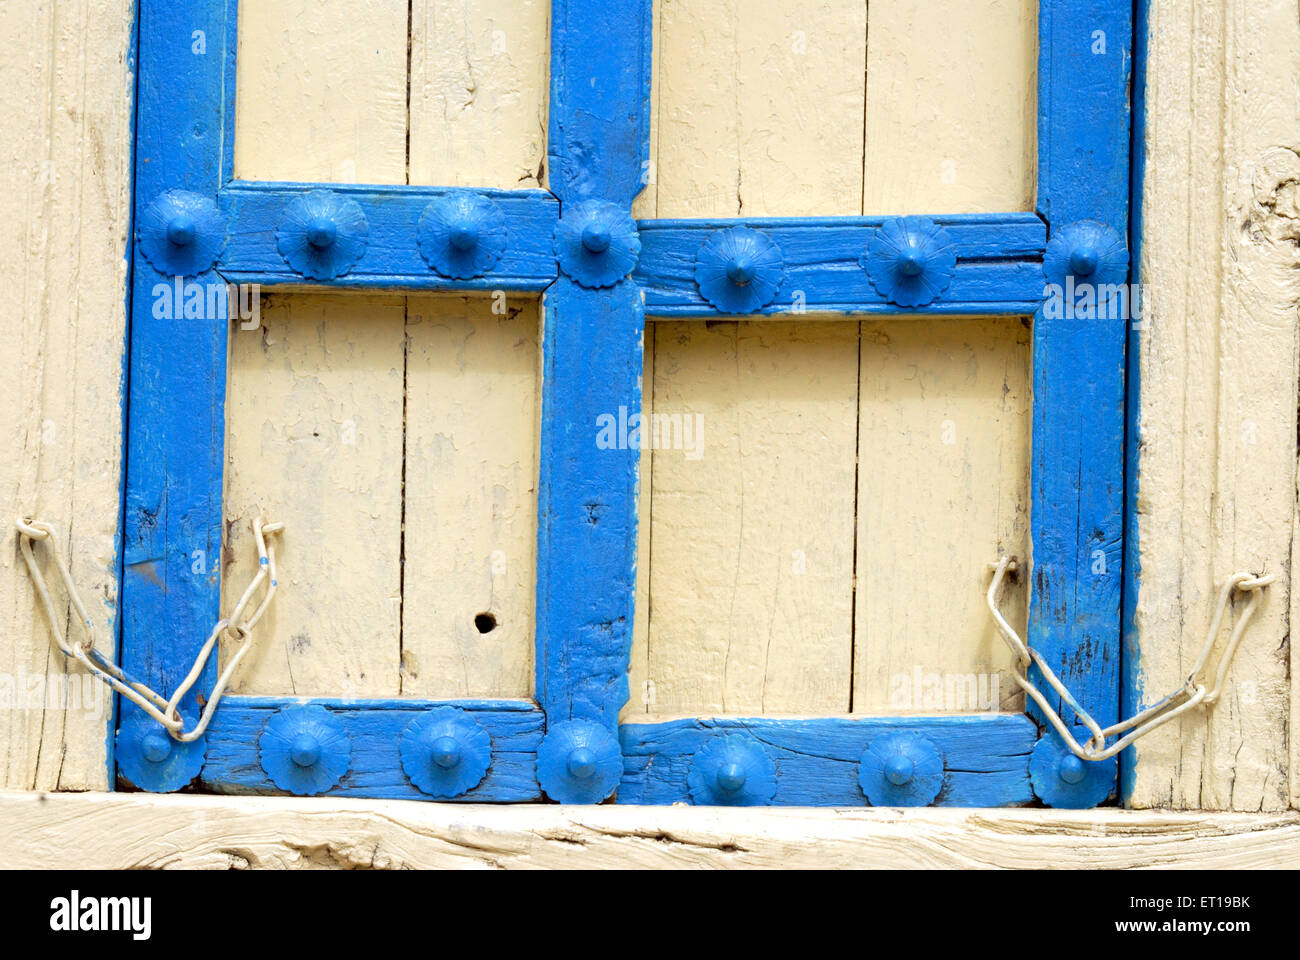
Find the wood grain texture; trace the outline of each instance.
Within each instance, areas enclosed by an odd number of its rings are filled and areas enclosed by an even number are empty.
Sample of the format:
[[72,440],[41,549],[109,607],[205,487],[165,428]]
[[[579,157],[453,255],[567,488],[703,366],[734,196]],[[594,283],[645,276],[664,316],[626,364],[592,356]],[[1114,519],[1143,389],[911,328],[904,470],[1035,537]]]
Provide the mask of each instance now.
[[652,464],[647,678],[655,685],[654,713],[835,713],[849,710],[855,438],[858,369],[856,324],[729,321],[709,324],[660,322],[655,327],[653,430],[658,434]]
[[741,3],[731,0],[660,0],[656,4],[656,76],[652,108],[655,151],[651,182],[636,209],[638,217],[849,215],[861,212],[866,4],[859,0],[823,0],[817,4],[792,5],[775,0]]
[[723,735],[751,741],[774,763],[777,784],[770,803],[779,806],[814,806],[857,807],[868,803],[859,784],[859,764],[868,745],[886,734],[906,731],[925,737],[938,749],[944,765],[942,784],[935,805],[992,807],[1024,805],[1034,800],[1027,773],[1030,753],[1037,738],[1037,727],[1022,714],[983,714],[978,716],[856,719],[825,717],[810,719],[732,718],[705,720],[684,719],[654,724],[627,723],[619,729],[626,769],[618,791],[620,803],[662,804],[694,801],[687,777],[695,757],[711,741]]
[[1037,0],[895,0],[867,4],[866,119],[862,211],[871,214],[1004,212],[1033,209],[1037,135],[1035,126],[1037,33]]
[[1159,0],[1151,5],[1141,272],[1145,295],[1140,341],[1141,400],[1136,528],[1139,593],[1130,640],[1129,711],[1157,700],[1179,686],[1201,646],[1220,584],[1238,569],[1278,573],[1237,653],[1224,694],[1211,712],[1195,712],[1139,741],[1126,783],[1128,803],[1134,806],[1276,811],[1297,803],[1293,619],[1296,476],[1297,319],[1300,289],[1296,243],[1300,236],[1296,184],[1300,180],[1293,80],[1300,35],[1295,6],[1282,1],[1181,4]]
[[1167,812],[1015,810],[1004,811],[863,809],[851,810],[536,805],[503,807],[340,799],[184,796],[7,794],[0,796],[0,864],[14,868],[396,869],[405,867],[483,869],[628,868],[988,868],[1089,869],[1198,868],[1272,869],[1300,867],[1300,821],[1295,814],[1202,814]]
[[235,122],[234,173],[239,179],[401,184],[407,182],[407,82],[408,4],[402,0],[354,0],[348,3],[322,4],[299,0],[240,0],[237,66],[237,100]]
[[[57,528],[103,652],[113,655],[117,628],[119,495],[122,469],[123,362],[131,158],[133,3],[122,0],[38,1],[0,6],[0,112],[6,123],[4,154],[9,186],[0,202],[7,228],[0,243],[0,277],[7,292],[1,314],[12,341],[0,360],[0,434],[9,439],[9,451],[0,461],[0,487],[7,511],[0,540],[0,675],[7,701],[0,713],[0,784],[13,788],[84,790],[107,787],[106,743],[112,701],[99,683],[80,671],[69,671],[51,636],[19,554],[10,516],[20,512],[47,520]],[[55,606],[69,624],[62,599]]]
[[[494,298],[408,298],[402,661],[402,694],[437,698],[530,696],[533,688],[539,372],[539,313],[536,299],[507,300],[504,314],[494,313]],[[475,623],[480,613],[494,618],[485,632]]]
[[923,308],[900,308],[877,289],[860,263],[882,218],[765,218],[738,220],[660,220],[640,224],[642,249],[634,277],[645,291],[647,311],[654,316],[721,316],[702,295],[695,279],[696,254],[712,233],[740,224],[765,233],[780,249],[784,274],[773,300],[759,314],[854,313],[1000,313],[1022,314],[1034,311],[1042,293],[1041,259],[1046,239],[1043,222],[1033,214],[991,214],[935,218],[954,243],[958,259],[951,285],[934,302]]
[[[922,322],[905,319],[862,323],[857,514],[857,574],[853,711],[862,713],[1020,709],[1021,695],[1010,675],[1011,658],[984,605],[989,564],[1004,554],[1026,558],[1028,551],[1030,420],[1030,328],[1016,318],[937,318]],[[1004,591],[1001,609],[1022,636],[1028,611],[1024,580]]]
[[280,588],[259,629],[256,646],[239,670],[231,689],[238,693],[375,696],[399,694],[399,628],[401,609],[402,489],[405,301],[401,298],[284,294],[264,297],[260,329],[246,330],[232,322],[226,413],[226,542],[222,575],[222,611],[228,614],[255,573],[257,557],[249,523],[257,513],[286,525],[277,545]]
[[543,184],[548,98],[548,36],[551,4],[545,0],[417,0],[411,4],[410,97],[410,183],[419,184],[513,188],[539,187]]

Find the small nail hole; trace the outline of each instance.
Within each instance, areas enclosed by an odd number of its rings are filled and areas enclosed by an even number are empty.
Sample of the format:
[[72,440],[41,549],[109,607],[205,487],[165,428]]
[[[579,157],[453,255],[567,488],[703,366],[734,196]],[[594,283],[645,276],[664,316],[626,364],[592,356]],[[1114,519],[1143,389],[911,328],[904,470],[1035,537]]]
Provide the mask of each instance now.
[[476,629],[482,634],[486,634],[496,628],[497,622],[495,616],[490,613],[480,613],[475,616],[474,621]]

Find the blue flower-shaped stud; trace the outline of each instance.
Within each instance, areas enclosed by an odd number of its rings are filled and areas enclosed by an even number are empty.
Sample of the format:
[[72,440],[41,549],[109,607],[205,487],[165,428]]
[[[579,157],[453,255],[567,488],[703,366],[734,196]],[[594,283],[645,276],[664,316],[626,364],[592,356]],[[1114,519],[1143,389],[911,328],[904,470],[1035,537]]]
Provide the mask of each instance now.
[[[206,757],[206,737],[202,736],[188,743],[175,740],[163,726],[143,712],[133,708],[129,717],[121,724],[116,739],[116,760],[121,771],[132,784],[141,789],[152,792],[172,792],[185,787],[200,774]],[[193,715],[182,710],[186,728],[193,728]]]
[[[1054,729],[1049,729],[1033,748],[1029,764],[1030,779],[1035,794],[1049,806],[1067,809],[1085,809],[1094,807],[1106,800],[1114,785],[1117,769],[1116,758],[1098,762],[1084,760],[1075,755],[1064,743]],[[1071,732],[1080,744],[1086,743],[1090,735],[1086,729],[1076,725]]]
[[452,798],[464,794],[482,782],[491,764],[491,737],[469,714],[452,707],[437,707],[416,717],[402,732],[400,744],[402,766],[411,782],[422,792],[433,797]]
[[275,786],[296,795],[314,795],[324,793],[336,785],[349,768],[351,759],[351,744],[342,724],[334,714],[319,705],[288,706],[276,712],[266,723],[259,741],[262,767]]
[[612,203],[590,200],[577,203],[563,213],[555,228],[554,247],[558,263],[563,272],[581,286],[593,288],[614,286],[632,271],[640,254],[641,245],[634,221],[623,209]]
[[949,234],[933,220],[923,217],[910,216],[887,219],[875,232],[866,252],[859,259],[877,291],[889,301],[904,307],[929,305],[948,289],[955,273],[956,251]]
[[368,246],[368,223],[360,205],[329,190],[317,189],[290,202],[282,214],[276,228],[277,248],[284,259],[294,270],[308,278],[319,280],[331,280],[347,273],[363,256]]
[[688,775],[688,783],[693,802],[698,805],[762,805],[768,803],[776,792],[777,772],[774,762],[757,742],[748,737],[737,735],[721,735],[712,739],[693,756]]
[[144,210],[137,228],[137,236],[141,252],[157,271],[168,276],[193,276],[201,274],[213,267],[226,245],[226,228],[224,218],[211,198],[181,190],[170,190],[159,196]]
[[944,783],[944,767],[942,755],[933,742],[921,735],[910,733],[896,733],[878,737],[869,744],[859,762],[858,782],[864,794],[873,806],[928,806],[938,795]]
[[765,233],[745,227],[733,227],[712,233],[697,251],[695,271],[696,282],[702,296],[720,312],[731,314],[753,313],[771,303],[784,280],[784,263],[781,249]]
[[623,765],[619,746],[613,734],[600,724],[585,720],[569,720],[552,727],[540,743],[537,756],[537,774],[540,785],[550,798],[561,803],[592,804],[601,802],[613,793],[622,777]]
[[437,273],[449,278],[468,279],[484,275],[497,263],[506,246],[507,234],[505,217],[498,204],[486,197],[471,193],[459,192],[430,201],[421,215],[418,226],[418,242],[423,257]]
[[1068,224],[1055,231],[1044,253],[1043,272],[1048,281],[1059,286],[1065,286],[1067,276],[1073,276],[1075,284],[1112,285],[1125,283],[1128,274],[1129,256],[1124,239],[1118,232],[1098,221],[1085,220]]

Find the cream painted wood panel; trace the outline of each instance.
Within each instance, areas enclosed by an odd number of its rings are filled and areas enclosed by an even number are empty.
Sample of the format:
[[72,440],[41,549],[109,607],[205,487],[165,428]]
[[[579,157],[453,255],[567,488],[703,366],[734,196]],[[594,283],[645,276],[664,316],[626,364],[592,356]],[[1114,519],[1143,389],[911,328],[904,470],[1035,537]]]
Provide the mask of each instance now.
[[655,15],[656,74],[652,99],[654,144],[651,179],[635,210],[639,217],[834,215],[856,214],[861,210],[866,9],[865,0],[823,0],[797,5],[777,0],[657,0]]
[[865,168],[862,207],[866,214],[997,212],[1030,210],[1034,208],[1036,155],[1037,0],[890,0],[868,3]]
[[410,122],[410,184],[496,187],[514,189],[541,187],[544,173],[549,85],[549,0],[413,0],[411,5]]
[[237,95],[234,160],[236,178],[255,180],[321,181],[400,184],[407,182],[408,0],[353,0],[311,3],[306,0],[239,0]]
[[[90,615],[100,651],[112,655],[118,594],[117,559],[123,413],[122,386],[130,183],[133,78],[127,56],[133,36],[133,3],[125,0],[30,0],[0,5],[0,113],[6,125],[2,148],[6,187],[0,199],[6,229],[0,239],[0,282],[6,292],[0,312],[10,342],[0,357],[0,432],[9,446],[0,461],[0,498],[4,503],[0,543],[0,784],[12,789],[101,790],[108,786],[106,749],[111,701],[100,684],[79,670],[70,670],[56,649],[18,549],[12,518],[22,512],[55,525]],[[73,619],[60,590],[55,603],[65,628]]]
[[1280,574],[1241,644],[1223,696],[1211,712],[1196,711],[1139,740],[1128,803],[1133,806],[1279,811],[1300,799],[1296,782],[1294,592],[1297,405],[1297,308],[1300,304],[1300,209],[1297,205],[1300,135],[1296,122],[1295,83],[1300,42],[1295,3],[1278,0],[1229,0],[1213,4],[1156,0],[1151,13],[1143,209],[1140,448],[1138,491],[1140,586],[1134,619],[1143,706],[1179,688],[1200,650],[1220,584],[1239,569]]
[[[657,697],[656,685],[650,680],[650,664],[648,636],[650,612],[650,583],[649,574],[652,554],[653,528],[652,515],[653,493],[653,449],[641,450],[638,471],[638,528],[636,586],[633,635],[629,671],[629,699],[620,712],[620,720],[628,720],[640,714],[654,713]],[[652,420],[654,408],[654,385],[655,337],[658,324],[646,323],[644,328],[643,363],[641,382],[643,421]]]
[[227,534],[222,581],[222,611],[230,611],[256,571],[257,557],[249,523],[257,513],[287,525],[278,542],[279,590],[257,632],[257,643],[232,681],[233,692],[285,695],[397,696],[399,690],[399,638],[401,578],[404,339],[405,301],[398,297],[286,294],[263,298],[259,329],[245,330],[232,323],[226,409],[227,437],[225,510]]
[[856,323],[723,322],[657,323],[655,333],[652,471],[648,631],[644,642],[648,681],[654,684],[653,713],[831,713],[848,711],[851,669],[854,466],[858,368]]
[[[858,713],[943,712],[1022,708],[1023,698],[1010,675],[1011,658],[987,611],[988,564],[1004,553],[1027,557],[1029,538],[1031,396],[1029,324],[1013,318],[926,318],[870,320],[862,323],[857,524],[853,711]],[[1010,623],[1023,633],[1028,610],[1025,583],[1020,581],[1004,589],[1002,607]]]
[[[527,697],[532,695],[538,466],[539,316],[537,299],[515,299],[504,314],[493,313],[494,300],[486,297],[441,298],[412,296],[408,301],[402,691],[406,695],[439,698],[480,697]],[[493,619],[475,624],[482,613]]]

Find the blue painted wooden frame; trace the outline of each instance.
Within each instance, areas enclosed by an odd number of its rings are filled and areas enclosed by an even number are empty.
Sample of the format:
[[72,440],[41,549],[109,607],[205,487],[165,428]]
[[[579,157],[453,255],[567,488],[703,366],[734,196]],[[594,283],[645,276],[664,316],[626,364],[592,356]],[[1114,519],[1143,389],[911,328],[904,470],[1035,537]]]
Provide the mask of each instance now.
[[[1103,724],[1116,720],[1119,694],[1124,412],[1124,324],[1046,319],[1043,265],[1051,241],[1068,244],[1079,223],[1095,221],[1122,234],[1127,223],[1131,12],[1128,2],[1100,0],[1082,15],[1063,0],[1040,2],[1039,191],[1036,213],[933,216],[952,250],[951,282],[928,304],[904,306],[869,278],[872,240],[887,224],[877,217],[641,221],[629,235],[641,246],[632,276],[596,277],[558,262],[552,234],[581,228],[595,209],[625,218],[649,168],[651,0],[552,0],[549,192],[245,182],[232,179],[237,0],[198,0],[186,5],[140,0],[135,222],[168,191],[184,191],[215,209],[225,243],[190,281],[355,288],[543,291],[543,393],[538,520],[536,701],[360,701],[227,697],[202,742],[153,767],[132,766],[138,787],[172,790],[194,778],[216,791],[275,792],[256,745],[269,716],[300,704],[326,709],[349,738],[351,765],[329,794],[425,798],[404,773],[401,743],[413,717],[454,706],[492,738],[492,765],[479,784],[450,799],[506,802],[549,798],[569,802],[694,802],[856,805],[872,802],[1000,805],[1033,803],[1029,762],[1045,747],[1033,717],[999,714],[926,718],[715,719],[617,725],[625,701],[635,588],[638,452],[597,449],[595,424],[602,413],[640,411],[642,343],[645,317],[718,317],[693,276],[696,252],[712,233],[738,226],[773,240],[784,258],[780,289],[754,312],[1035,315],[1030,642],[1043,652],[1085,707]],[[133,253],[128,456],[124,527],[123,658],[125,669],[159,689],[174,689],[219,615],[227,317],[159,321],[148,308],[155,285],[170,279],[139,238]],[[318,188],[357,205],[369,226],[369,242],[356,261],[331,279],[310,279],[290,266],[277,248],[275,228],[287,204]],[[417,224],[429,202],[448,196],[476,197],[501,209],[510,242],[498,261],[481,276],[455,280],[433,271],[420,252]],[[1112,792],[1109,767],[1076,790],[1063,780],[1037,792],[1058,805],[1092,805]],[[123,710],[118,755],[138,758],[144,723],[129,702]],[[195,551],[214,559],[203,573],[192,573]],[[203,31],[209,54],[194,53],[195,31]],[[210,663],[198,687],[210,687],[216,668]]]

